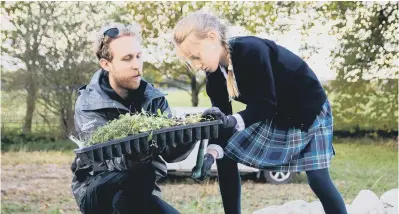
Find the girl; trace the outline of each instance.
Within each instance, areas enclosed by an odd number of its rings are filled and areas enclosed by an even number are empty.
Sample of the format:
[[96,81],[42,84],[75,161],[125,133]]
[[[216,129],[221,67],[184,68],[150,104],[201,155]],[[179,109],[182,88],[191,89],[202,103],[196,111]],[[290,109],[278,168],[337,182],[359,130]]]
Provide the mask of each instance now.
[[[205,71],[207,75],[206,89],[213,107],[205,111],[203,115],[211,115],[223,121],[223,130],[218,140],[210,142],[204,160],[202,171],[202,180],[209,172],[210,167],[216,158],[219,178],[219,182],[225,213],[241,213],[240,200],[241,191],[237,162],[260,169],[295,172],[306,171],[309,185],[320,200],[326,213],[337,214],[347,213],[343,199],[331,180],[328,169],[332,158],[335,154],[332,142],[333,121],[330,106],[325,92],[313,71],[303,60],[288,50],[272,41],[251,36],[239,37],[227,40],[226,35],[226,27],[215,16],[200,12],[195,12],[179,21],[175,27],[173,36],[177,54],[185,60],[188,66]],[[246,104],[246,109],[233,115],[231,101],[233,99]]]

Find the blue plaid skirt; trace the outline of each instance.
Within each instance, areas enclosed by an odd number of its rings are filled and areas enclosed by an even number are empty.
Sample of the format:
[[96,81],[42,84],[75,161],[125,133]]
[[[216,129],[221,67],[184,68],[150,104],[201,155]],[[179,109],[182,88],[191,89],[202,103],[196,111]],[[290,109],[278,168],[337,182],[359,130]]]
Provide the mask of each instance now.
[[259,169],[264,169],[274,171],[285,171],[294,172],[307,171],[328,168],[331,160],[335,153],[332,143],[333,129],[333,118],[329,102],[326,101],[321,111],[307,132],[297,128],[291,128],[287,130],[279,130],[273,125],[273,121],[267,121],[256,123],[239,132],[234,133],[232,137],[229,139],[225,148],[225,154],[230,158],[242,164]]

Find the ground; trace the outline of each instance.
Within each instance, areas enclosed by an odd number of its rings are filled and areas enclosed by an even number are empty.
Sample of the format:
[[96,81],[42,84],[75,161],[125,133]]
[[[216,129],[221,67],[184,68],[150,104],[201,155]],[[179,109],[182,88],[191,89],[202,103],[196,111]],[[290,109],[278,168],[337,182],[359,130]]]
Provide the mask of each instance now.
[[[70,162],[74,156],[69,150],[63,151],[31,151],[29,145],[21,148],[14,147],[14,151],[2,152],[1,192],[2,202],[1,213],[79,213],[71,193],[70,186],[72,176],[70,172]],[[369,189],[379,195],[398,186],[398,160],[397,145],[396,141],[356,140],[338,140],[335,146],[337,153],[331,168],[331,176],[344,197],[346,203],[351,203],[358,192],[363,189]],[[186,178],[172,178],[161,184],[163,192],[163,198],[183,213],[223,213],[217,181],[211,180],[203,184],[197,184]],[[301,174],[292,184],[282,185],[273,185],[255,182],[250,179],[245,178],[242,185],[242,207],[243,213],[249,213],[272,204],[279,205],[292,200],[299,200],[312,201],[317,199],[307,185],[305,174]]]

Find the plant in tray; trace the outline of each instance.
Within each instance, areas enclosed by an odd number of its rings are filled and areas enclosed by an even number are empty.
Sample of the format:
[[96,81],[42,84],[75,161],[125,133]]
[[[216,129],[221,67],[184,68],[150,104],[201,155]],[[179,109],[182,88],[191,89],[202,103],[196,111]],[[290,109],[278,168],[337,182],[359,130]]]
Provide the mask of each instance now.
[[154,130],[171,127],[178,126],[193,124],[205,121],[209,121],[214,119],[208,118],[203,118],[201,114],[190,114],[180,118],[175,118],[177,117],[170,118],[165,115],[158,112],[158,115],[154,115],[143,112],[135,114],[128,114],[120,115],[119,119],[117,119],[110,121],[105,125],[99,128],[93,133],[89,139],[85,144],[85,146],[88,146],[126,137],[129,135],[133,135]]

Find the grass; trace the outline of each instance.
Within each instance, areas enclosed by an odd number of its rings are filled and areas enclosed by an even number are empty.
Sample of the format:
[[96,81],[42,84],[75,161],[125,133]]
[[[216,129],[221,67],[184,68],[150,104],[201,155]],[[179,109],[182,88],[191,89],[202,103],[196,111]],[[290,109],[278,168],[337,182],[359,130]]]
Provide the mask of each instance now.
[[50,142],[34,142],[22,143],[24,142],[13,144],[2,144],[1,148],[2,152],[23,152],[42,151],[59,151],[66,152],[71,151],[76,148],[78,146],[69,140],[58,140],[60,141]]
[[[47,144],[28,145],[17,150],[17,147],[6,152],[2,151],[2,213],[79,213],[70,190],[71,174],[69,169],[73,154],[70,149],[74,147],[73,143],[61,142],[55,142]],[[351,203],[361,189],[370,189],[379,196],[390,189],[398,188],[398,152],[397,143],[392,140],[354,139],[337,139],[334,145],[337,154],[332,163],[331,170],[331,176],[344,198],[346,203]],[[197,184],[188,179],[169,180],[161,184],[163,192],[163,198],[183,213],[223,213],[217,180],[211,180],[204,184]],[[250,213],[254,211],[273,204],[278,205],[293,200],[299,200],[312,201],[317,200],[307,184],[305,172],[301,174],[293,183],[279,186],[244,180],[242,186],[242,207],[243,213]],[[56,149],[56,145],[63,145],[61,150]]]
[[[2,145],[1,162],[2,172],[1,213],[79,213],[70,189],[71,179],[70,164],[74,156],[72,150],[78,146],[68,140],[53,142],[21,143],[9,145]],[[331,177],[343,196],[346,203],[351,203],[361,189],[369,189],[380,196],[386,191],[398,187],[398,153],[397,142],[392,140],[366,139],[337,139],[334,144],[337,154],[332,163],[331,169]],[[222,204],[216,179],[203,184],[197,184],[188,179],[174,181],[169,179],[166,183],[162,183],[163,199],[172,205],[182,213],[223,213]],[[244,180],[242,184],[242,207],[243,213],[249,213],[270,205],[278,205],[293,200],[299,200],[312,201],[317,200],[307,184],[305,172],[300,174],[293,183],[279,186]],[[179,91],[168,92],[167,98],[171,107],[191,106],[190,98],[187,92]],[[23,112],[20,105],[9,105],[2,100],[2,112],[6,112],[7,108],[13,112]],[[210,100],[203,91],[199,97],[199,107],[211,107]],[[233,113],[243,109],[245,105],[233,101]]]
[[393,141],[387,141],[383,143],[374,141],[370,139],[339,139],[334,145],[337,154],[332,163],[331,175],[343,195],[344,195],[348,198],[354,198],[360,189],[369,189],[380,196],[385,192],[393,188],[398,188],[398,155],[397,142]]
[[37,164],[67,164],[73,160],[74,154],[72,151],[57,151],[51,150],[31,151],[29,152],[23,150],[19,151],[8,152],[2,153],[2,166],[11,165]]

